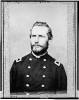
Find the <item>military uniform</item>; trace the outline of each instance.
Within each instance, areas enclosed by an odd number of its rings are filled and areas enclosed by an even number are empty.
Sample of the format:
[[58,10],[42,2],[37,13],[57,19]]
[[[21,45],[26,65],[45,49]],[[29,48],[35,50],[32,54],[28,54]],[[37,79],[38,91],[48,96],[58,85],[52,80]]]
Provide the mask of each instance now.
[[29,92],[44,91],[60,91],[67,90],[67,78],[64,68],[62,64],[58,62],[47,53],[41,57],[39,58],[37,58],[31,53],[25,56],[20,59],[16,60],[18,61],[15,60],[10,71],[10,92]]

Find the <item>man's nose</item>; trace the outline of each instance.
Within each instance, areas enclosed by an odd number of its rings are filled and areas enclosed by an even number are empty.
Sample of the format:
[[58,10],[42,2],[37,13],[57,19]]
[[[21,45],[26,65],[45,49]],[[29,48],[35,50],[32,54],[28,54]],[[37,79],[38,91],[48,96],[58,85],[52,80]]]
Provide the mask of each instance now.
[[38,35],[35,39],[35,43],[38,43],[39,42],[39,38]]

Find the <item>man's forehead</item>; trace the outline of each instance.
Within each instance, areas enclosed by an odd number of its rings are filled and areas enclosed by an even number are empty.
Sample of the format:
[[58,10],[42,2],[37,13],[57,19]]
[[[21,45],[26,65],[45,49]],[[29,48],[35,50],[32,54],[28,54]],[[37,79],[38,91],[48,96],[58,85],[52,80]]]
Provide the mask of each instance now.
[[46,35],[48,31],[48,28],[44,26],[34,26],[32,30],[32,34],[41,35]]

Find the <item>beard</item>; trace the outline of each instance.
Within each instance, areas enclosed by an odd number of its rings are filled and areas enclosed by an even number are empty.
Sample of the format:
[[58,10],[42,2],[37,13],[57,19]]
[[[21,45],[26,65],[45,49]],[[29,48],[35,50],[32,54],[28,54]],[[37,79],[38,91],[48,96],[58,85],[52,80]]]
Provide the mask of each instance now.
[[[47,42],[45,47],[37,44],[33,45],[31,43],[31,49],[34,54],[38,56],[43,54],[47,51],[48,47],[48,42]],[[41,50],[36,50],[32,49],[35,47],[33,46],[38,46],[42,48]]]

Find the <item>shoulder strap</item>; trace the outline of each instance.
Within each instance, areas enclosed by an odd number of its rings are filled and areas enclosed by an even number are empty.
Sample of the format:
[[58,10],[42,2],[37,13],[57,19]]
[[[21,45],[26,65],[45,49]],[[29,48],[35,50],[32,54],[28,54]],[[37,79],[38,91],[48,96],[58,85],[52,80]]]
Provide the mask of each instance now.
[[22,58],[19,58],[15,61],[18,62],[22,61]]
[[58,66],[60,66],[60,61],[59,63],[56,59],[54,63]]

